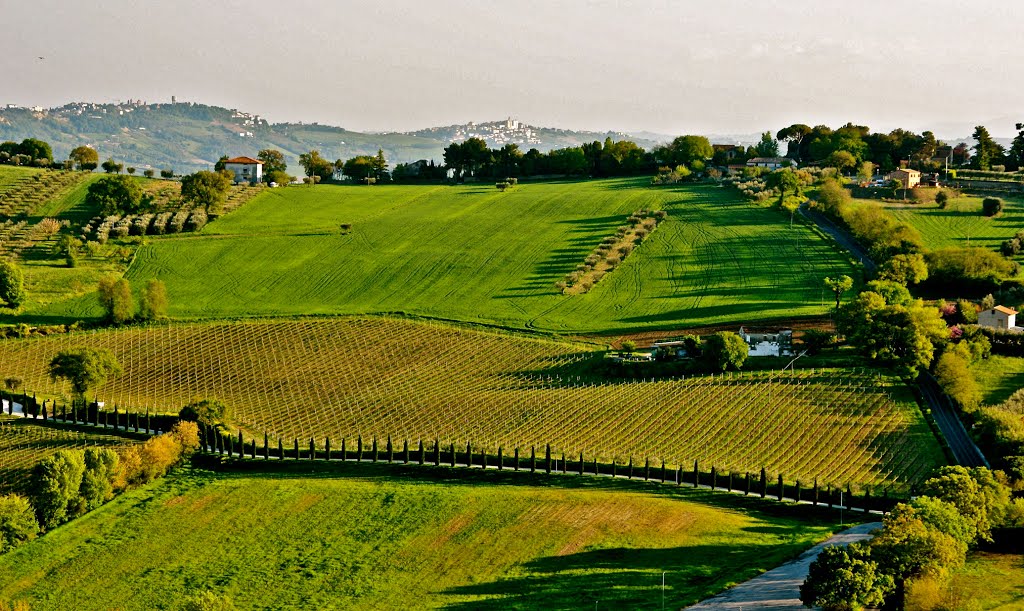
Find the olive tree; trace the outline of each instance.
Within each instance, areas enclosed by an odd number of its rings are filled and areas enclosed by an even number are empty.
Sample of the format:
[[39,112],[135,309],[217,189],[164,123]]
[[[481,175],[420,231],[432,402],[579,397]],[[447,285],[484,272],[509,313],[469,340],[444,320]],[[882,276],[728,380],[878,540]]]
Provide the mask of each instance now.
[[73,392],[76,396],[84,398],[85,394],[91,389],[103,384],[109,376],[121,374],[122,369],[115,356],[109,350],[81,347],[59,352],[49,363],[48,372],[51,380],[64,379],[71,383]]

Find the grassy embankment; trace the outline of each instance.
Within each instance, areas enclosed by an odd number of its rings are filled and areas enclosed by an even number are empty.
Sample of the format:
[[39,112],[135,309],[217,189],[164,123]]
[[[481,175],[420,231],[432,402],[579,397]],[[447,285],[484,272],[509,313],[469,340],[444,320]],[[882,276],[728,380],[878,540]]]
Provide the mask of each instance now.
[[687,489],[667,489],[626,482],[593,482],[570,478],[538,479],[510,474],[447,473],[438,480],[420,470],[396,480],[390,468],[294,465],[279,473],[256,475],[183,471],[124,496],[0,558],[0,600],[27,601],[33,609],[177,608],[185,597],[207,590],[229,596],[240,609],[303,607],[322,609],[436,608],[467,609],[508,608],[661,608],[663,570],[666,607],[678,609],[785,561],[829,534],[835,524],[808,516],[807,511]]

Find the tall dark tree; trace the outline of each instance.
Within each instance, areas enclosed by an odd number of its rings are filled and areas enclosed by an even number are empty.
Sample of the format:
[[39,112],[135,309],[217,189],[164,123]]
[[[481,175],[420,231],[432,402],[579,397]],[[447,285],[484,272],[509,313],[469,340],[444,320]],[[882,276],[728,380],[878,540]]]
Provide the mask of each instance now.
[[1000,163],[1004,153],[1003,147],[994,141],[987,129],[980,125],[976,127],[972,137],[976,143],[973,148],[975,152],[972,161],[972,167],[979,170],[990,170],[992,165]]

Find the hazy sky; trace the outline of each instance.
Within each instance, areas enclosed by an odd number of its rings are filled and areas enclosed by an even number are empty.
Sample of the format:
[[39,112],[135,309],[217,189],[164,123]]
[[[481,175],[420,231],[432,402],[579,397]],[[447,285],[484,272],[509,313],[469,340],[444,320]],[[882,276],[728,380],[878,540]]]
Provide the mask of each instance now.
[[514,117],[535,125],[580,129],[647,130],[665,133],[741,133],[782,127],[794,122],[837,125],[851,121],[886,131],[897,126],[952,136],[968,134],[971,126],[984,122],[995,136],[1011,136],[1014,122],[1024,121],[1024,47],[1020,46],[1024,3],[955,0],[834,2],[825,0],[678,2],[428,1],[345,2],[319,1],[163,1],[106,0],[97,3],[5,0],[0,5],[0,103],[52,106],[78,100],[109,101],[127,99],[197,101],[260,113],[271,121],[317,121],[359,130],[397,130]]

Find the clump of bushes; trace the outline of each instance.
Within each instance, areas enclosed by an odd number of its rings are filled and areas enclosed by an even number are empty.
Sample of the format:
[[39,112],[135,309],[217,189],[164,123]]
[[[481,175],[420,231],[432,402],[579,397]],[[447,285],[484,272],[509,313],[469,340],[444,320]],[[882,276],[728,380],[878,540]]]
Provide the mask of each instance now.
[[1004,206],[1003,200],[1001,198],[991,197],[986,197],[982,203],[982,209],[984,216],[993,217],[1000,215]]

